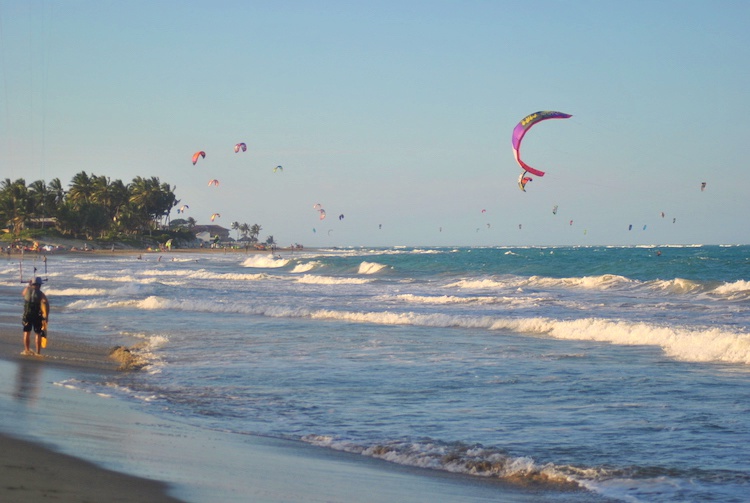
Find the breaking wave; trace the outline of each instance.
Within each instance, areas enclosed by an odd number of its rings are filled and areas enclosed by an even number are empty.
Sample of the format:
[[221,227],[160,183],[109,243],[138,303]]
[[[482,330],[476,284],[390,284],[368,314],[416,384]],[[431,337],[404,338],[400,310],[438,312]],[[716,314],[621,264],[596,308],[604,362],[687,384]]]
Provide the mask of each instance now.
[[[279,305],[206,304],[200,300],[172,300],[155,296],[150,296],[144,299],[134,300],[99,299],[75,301],[69,305],[69,309],[99,309],[116,307],[146,310],[181,310],[185,311],[241,313],[280,318],[302,318],[388,325],[406,325],[443,328],[470,328],[494,331],[506,331],[565,340],[579,340],[603,342],[626,346],[631,345],[654,346],[662,349],[667,356],[676,360],[696,362],[716,362],[750,364],[750,333],[724,326],[706,327],[685,327],[599,318],[584,318],[576,320],[559,320],[541,317],[529,318],[508,318],[492,316],[453,315],[440,313],[424,314],[409,312],[377,311],[362,312],[328,309],[296,308]],[[317,282],[321,277],[313,277]]]

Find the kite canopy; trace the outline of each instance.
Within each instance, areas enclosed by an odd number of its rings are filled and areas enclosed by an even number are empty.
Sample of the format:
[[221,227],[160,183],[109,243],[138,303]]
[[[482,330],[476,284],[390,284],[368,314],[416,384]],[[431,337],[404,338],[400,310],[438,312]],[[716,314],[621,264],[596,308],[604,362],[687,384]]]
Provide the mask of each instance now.
[[239,143],[237,143],[234,147],[234,152],[237,153],[241,150],[244,152],[247,150],[247,147],[245,143],[243,142]]
[[520,148],[521,142],[525,134],[531,127],[539,122],[550,119],[566,119],[572,117],[572,115],[555,111],[540,111],[529,115],[520,121],[514,129],[512,137],[512,143],[515,159],[524,171],[537,176],[544,176],[545,172],[528,166],[520,157]]
[[199,158],[205,158],[206,155],[204,151],[197,151],[192,157],[192,162],[194,166],[197,162]]

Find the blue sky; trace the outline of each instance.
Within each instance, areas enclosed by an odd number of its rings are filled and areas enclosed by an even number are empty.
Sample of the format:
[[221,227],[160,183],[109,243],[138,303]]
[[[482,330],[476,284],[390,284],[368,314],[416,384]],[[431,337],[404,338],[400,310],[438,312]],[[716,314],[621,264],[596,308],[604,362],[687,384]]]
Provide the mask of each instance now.
[[[0,0],[0,92],[1,178],[68,182],[80,170],[128,182],[137,176],[156,176],[175,187],[178,197],[198,223],[208,223],[212,213],[221,213],[218,223],[228,228],[234,222],[262,225],[261,240],[271,234],[279,244],[301,243],[307,246],[639,244],[749,244],[750,184],[750,33],[750,3],[742,1],[382,1],[378,2],[308,1],[84,1]],[[523,147],[524,161],[547,172],[520,192],[510,142],[512,129],[525,116],[540,109],[573,113],[572,119],[542,122],[527,134]],[[189,158],[199,149],[208,154],[194,167]],[[233,144],[247,142],[248,152],[234,154]],[[321,222],[313,204],[325,207],[327,218]],[[219,188],[206,186],[214,178],[220,181]]]

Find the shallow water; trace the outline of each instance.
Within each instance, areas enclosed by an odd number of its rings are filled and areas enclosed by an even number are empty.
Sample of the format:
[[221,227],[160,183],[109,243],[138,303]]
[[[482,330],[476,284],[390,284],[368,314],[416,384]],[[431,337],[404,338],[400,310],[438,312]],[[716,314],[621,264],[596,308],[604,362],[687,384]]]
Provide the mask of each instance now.
[[[271,256],[267,255],[178,253],[142,256],[50,256],[45,287],[60,327],[75,327],[75,338],[103,344],[141,343],[140,355],[150,363],[144,372],[125,374],[107,383],[72,380],[64,385],[105,393],[139,404],[146,411],[207,429],[303,440],[312,444],[382,458],[397,463],[559,488],[562,497],[571,483],[622,501],[743,501],[750,483],[750,460],[745,446],[750,438],[750,331],[750,247],[663,247],[659,257],[652,248],[423,248],[328,250]],[[4,290],[18,281],[18,264],[7,263],[0,271]],[[11,299],[1,300],[2,313],[20,309]]]

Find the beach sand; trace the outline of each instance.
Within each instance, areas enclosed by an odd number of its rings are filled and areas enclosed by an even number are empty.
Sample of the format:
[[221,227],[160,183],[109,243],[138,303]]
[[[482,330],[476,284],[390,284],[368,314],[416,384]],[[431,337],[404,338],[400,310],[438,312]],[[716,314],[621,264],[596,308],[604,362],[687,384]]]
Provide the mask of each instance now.
[[[105,501],[116,502],[176,502],[181,501],[166,494],[167,485],[156,481],[139,478],[108,470],[90,463],[45,447],[39,443],[24,440],[0,433],[0,502],[36,502],[48,499],[63,502]],[[71,369],[77,372],[97,371],[114,372],[119,364],[108,359],[105,351],[60,342],[55,350],[56,356],[49,359],[21,356],[22,342],[20,329],[14,333],[4,329],[0,331],[0,357],[6,365],[17,367],[15,385],[12,395],[20,403],[28,398],[33,400],[38,382],[33,382],[40,368],[45,365]],[[15,414],[5,406],[3,412],[4,420],[3,430],[7,430],[7,419]],[[22,423],[15,426],[24,429]]]
[[220,432],[145,413],[127,401],[85,390],[85,382],[103,382],[118,372],[119,363],[108,358],[108,348],[87,347],[69,342],[64,333],[56,331],[43,358],[21,355],[21,331],[9,329],[16,320],[0,319],[0,464],[0,502],[18,502],[50,500],[65,502],[218,502],[394,502],[461,502],[603,501],[586,491],[560,492],[542,488],[519,487],[490,480],[398,465],[377,459],[315,447],[301,442]]

